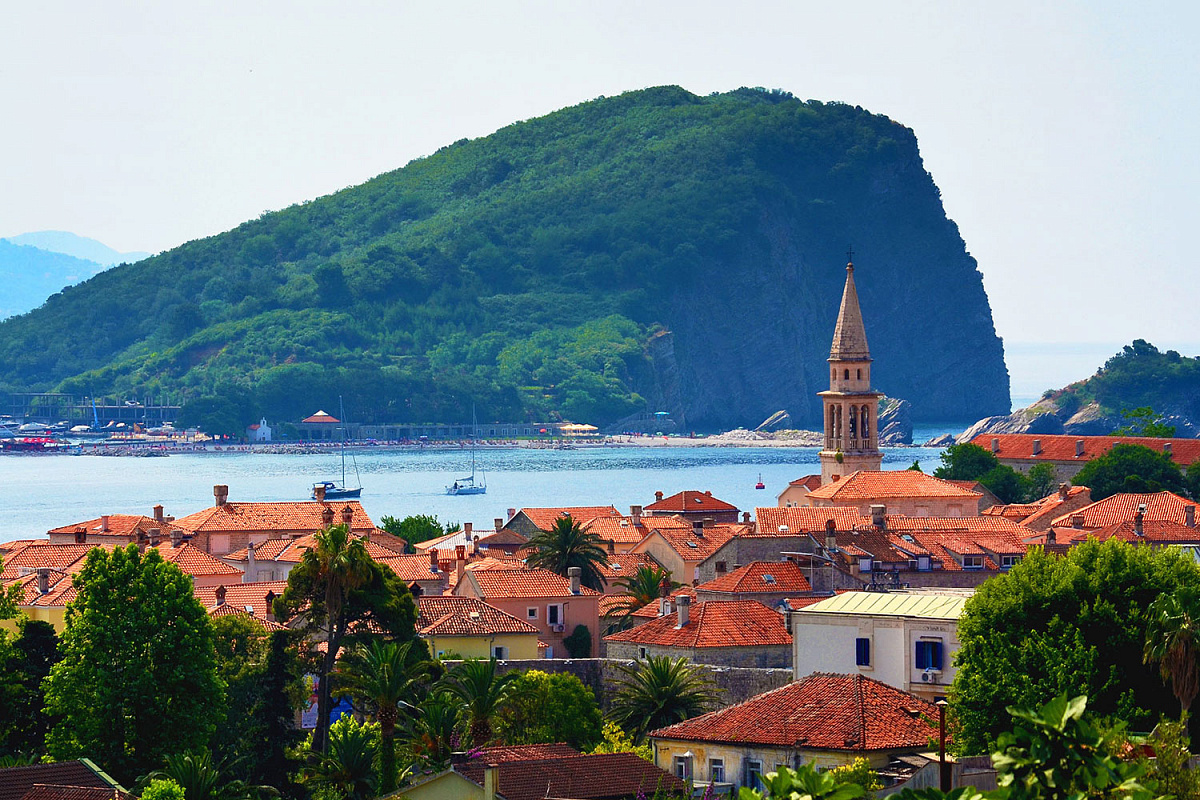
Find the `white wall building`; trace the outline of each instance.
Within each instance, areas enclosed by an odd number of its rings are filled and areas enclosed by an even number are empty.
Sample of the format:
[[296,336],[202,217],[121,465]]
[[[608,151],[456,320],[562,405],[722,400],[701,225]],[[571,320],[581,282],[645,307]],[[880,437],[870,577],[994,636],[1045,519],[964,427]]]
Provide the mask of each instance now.
[[903,593],[847,592],[798,610],[791,612],[794,675],[797,680],[815,672],[861,674],[929,700],[943,698],[954,677],[953,658],[958,649],[957,622],[970,593]]

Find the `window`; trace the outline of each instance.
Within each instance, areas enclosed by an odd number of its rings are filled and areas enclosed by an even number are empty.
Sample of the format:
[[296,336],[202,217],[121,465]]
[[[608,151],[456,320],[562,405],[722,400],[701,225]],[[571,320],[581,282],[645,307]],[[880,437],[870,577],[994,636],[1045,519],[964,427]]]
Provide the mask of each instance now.
[[759,788],[763,786],[762,777],[763,765],[761,760],[751,759],[745,760],[745,785],[752,788]]
[[527,620],[536,620],[538,617],[538,611],[537,607],[527,607]]
[[862,380],[862,370],[857,368],[856,372],[856,376],[858,380]]
[[1005,555],[1001,557],[1001,569],[1008,569],[1018,563],[1022,558],[1018,555]]
[[859,572],[871,572],[872,559],[868,557],[859,558]]
[[639,647],[639,659],[646,659],[648,656],[648,649],[645,647]]
[[722,783],[726,781],[725,772],[725,767],[723,758],[710,758],[709,763],[709,772],[710,782],[717,783]]
[[983,569],[983,555],[963,555],[963,569]]
[[690,757],[686,756],[674,756],[674,772],[675,776],[686,781],[690,776]]
[[931,557],[927,555],[919,555],[917,561],[917,569],[920,571],[930,571],[932,568]]
[[547,622],[552,625],[557,625],[562,623],[561,616],[561,605],[547,605]]
[[871,666],[870,651],[870,639],[865,637],[856,638],[856,665],[861,667],[864,666]]
[[498,660],[504,660],[508,658],[508,648],[504,646],[494,646],[492,649],[492,656]]
[[943,666],[943,645],[941,640],[921,640],[916,643],[915,660],[917,669],[924,669],[941,670]]
[[849,370],[845,368],[844,373],[844,379],[847,380],[849,379]]

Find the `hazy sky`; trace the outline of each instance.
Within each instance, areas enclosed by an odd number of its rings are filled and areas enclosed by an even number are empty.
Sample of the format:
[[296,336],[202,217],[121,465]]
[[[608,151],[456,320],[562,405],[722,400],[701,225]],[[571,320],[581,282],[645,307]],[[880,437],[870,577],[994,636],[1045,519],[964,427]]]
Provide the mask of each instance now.
[[845,101],[890,116],[915,130],[924,159],[985,278],[998,331],[1009,342],[1120,342],[1140,336],[1161,344],[1200,341],[1193,318],[1200,292],[1186,239],[1197,226],[1200,58],[1194,45],[1200,13],[1196,2],[875,2],[331,3],[257,2],[247,3],[8,3],[0,34],[0,235],[59,228],[96,238],[119,250],[161,250],[233,227],[248,218],[358,183],[454,141],[603,95],[669,83],[703,94],[751,85],[785,89],[802,98]]

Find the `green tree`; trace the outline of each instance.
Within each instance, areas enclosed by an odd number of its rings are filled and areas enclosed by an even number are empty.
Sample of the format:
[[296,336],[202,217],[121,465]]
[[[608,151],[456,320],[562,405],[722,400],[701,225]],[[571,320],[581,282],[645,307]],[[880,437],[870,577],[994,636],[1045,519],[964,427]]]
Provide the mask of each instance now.
[[1200,594],[1192,587],[1181,587],[1176,591],[1163,593],[1150,606],[1147,613],[1144,661],[1148,664],[1158,664],[1163,682],[1169,682],[1180,705],[1181,719],[1185,717],[1200,688],[1200,675],[1198,671],[1198,654],[1200,650]]
[[394,791],[397,785],[397,768],[395,735],[397,722],[402,711],[415,702],[429,673],[429,665],[413,647],[414,642],[382,642],[376,640],[348,651],[339,663],[336,675],[339,694],[346,694],[360,702],[359,708],[371,712],[380,726],[380,768],[379,791],[384,794]]
[[485,746],[493,740],[493,724],[496,718],[508,705],[513,698],[519,674],[514,672],[497,674],[497,661],[493,658],[488,660],[470,659],[459,663],[444,676],[441,686],[462,703],[471,743],[475,747]]
[[402,748],[409,762],[427,771],[439,771],[449,766],[452,753],[458,749],[462,724],[463,705],[459,698],[438,686],[417,707],[411,719],[406,720]]
[[182,753],[167,756],[164,761],[164,767],[145,776],[148,781],[170,781],[183,788],[185,800],[252,800],[265,794],[276,797],[279,793],[274,787],[248,785],[245,781],[230,777],[220,762],[214,762],[208,750],[191,753]]
[[621,674],[615,683],[615,691],[609,716],[616,722],[634,735],[635,741],[640,743],[650,731],[676,723],[710,710],[716,703],[719,695],[715,686],[700,667],[693,665],[684,657],[651,656],[632,665],[621,664],[615,665]]
[[386,532],[403,539],[411,546],[439,537],[459,529],[459,525],[448,523],[444,526],[440,523],[435,515],[411,515],[401,520],[391,516],[385,515],[380,518],[382,529]]
[[1027,476],[1029,482],[1027,494],[1027,500],[1032,501],[1049,496],[1057,487],[1057,476],[1053,465],[1048,463],[1039,463],[1032,467]]
[[1072,479],[1073,485],[1090,487],[1092,500],[1099,500],[1117,493],[1149,493],[1162,491],[1185,492],[1187,488],[1182,472],[1167,453],[1161,453],[1141,445],[1116,444],[1106,453],[1091,460]]
[[869,761],[865,758],[857,757],[849,764],[836,767],[830,770],[831,777],[838,783],[846,783],[858,785],[864,789],[868,796],[884,787],[880,781],[877,772],[871,768]]
[[53,722],[45,713],[42,683],[60,657],[57,648],[58,640],[52,625],[46,622],[21,618],[18,624],[18,636],[12,641],[10,654],[3,666],[4,681],[11,689],[3,693],[4,706],[7,710],[0,725],[0,754],[11,753],[41,754],[45,752],[45,739]]
[[1006,574],[985,582],[967,602],[958,624],[960,648],[955,661],[956,675],[950,697],[956,728],[954,743],[960,754],[986,753],[1009,724],[1008,706],[1035,707],[1047,696],[1088,694],[1096,713],[1126,720],[1132,725],[1145,725],[1177,704],[1141,659],[1146,636],[1146,611],[1160,594],[1185,588],[1200,589],[1200,569],[1177,552],[1130,545],[1113,540],[1084,542],[1059,558],[1036,548]]
[[184,789],[172,780],[168,779],[157,779],[150,782],[143,791],[141,795],[142,800],[187,800]]
[[600,591],[604,588],[602,569],[607,563],[607,556],[599,538],[596,534],[583,531],[579,523],[569,515],[557,518],[549,531],[539,531],[530,538],[528,546],[533,552],[526,560],[530,566],[543,568],[567,578],[569,567],[580,567],[582,585]]
[[580,750],[593,746],[600,740],[602,719],[595,695],[575,676],[569,673],[547,673],[536,669],[519,674],[513,684],[512,697],[506,706],[497,714],[495,726],[497,740],[509,745],[564,742]]
[[653,763],[654,757],[652,746],[645,744],[638,745],[619,725],[611,721],[604,721],[601,733],[602,741],[590,750],[588,754],[632,753],[645,760]]
[[61,645],[62,659],[53,666],[45,684],[47,712],[60,717],[46,739],[50,755],[59,760],[89,756],[126,781],[157,767],[167,753],[206,747],[224,711],[223,685],[217,675],[212,628],[206,611],[193,594],[191,578],[152,549],[143,555],[132,545],[110,551],[98,547],[90,551],[73,581],[78,595],[67,607]]
[[303,681],[304,671],[299,659],[300,635],[290,630],[272,632],[269,636],[265,667],[263,673],[260,699],[254,710],[255,716],[259,719],[263,738],[257,755],[251,762],[257,769],[252,773],[257,782],[275,787],[288,796],[294,795],[292,777],[294,766],[290,751],[304,736],[303,732],[296,729],[294,722],[295,712],[299,710],[307,698]]
[[299,564],[290,571],[287,589],[275,602],[275,615],[284,622],[303,612],[306,634],[323,637],[327,649],[319,662],[318,719],[313,740],[313,749],[322,753],[325,749],[331,708],[329,677],[352,628],[367,630],[372,626],[388,637],[403,641],[415,638],[415,606],[406,585],[388,568],[377,563],[370,557],[362,540],[352,536],[346,525],[334,525],[316,534],[313,548],[305,552]]
[[266,661],[267,631],[261,623],[246,613],[212,618],[217,672],[226,688],[227,703],[225,716],[212,741],[212,745],[220,760],[236,761],[245,758],[258,757],[260,748],[264,743],[264,733],[261,722],[254,711],[262,700],[262,686]]
[[1155,785],[1157,794],[1181,800],[1196,800],[1200,795],[1200,772],[1190,767],[1191,756],[1186,721],[1175,721],[1163,718],[1146,739],[1146,743],[1153,749],[1154,757],[1141,756],[1139,763],[1146,771],[1146,783]]
[[624,599],[619,607],[621,612],[627,614],[656,601],[660,596],[664,582],[669,590],[677,589],[682,585],[672,580],[670,571],[655,564],[650,565],[640,565],[633,574],[620,578],[616,584],[620,590],[617,594]]
[[1132,409],[1122,409],[1121,413],[1123,424],[1111,432],[1113,436],[1134,436],[1160,438],[1174,438],[1176,434],[1176,427],[1164,422],[1164,417],[1149,406],[1143,406]]
[[307,766],[302,772],[302,782],[313,787],[329,789],[339,792],[349,800],[367,800],[375,796],[378,785],[378,779],[375,767],[379,746],[379,723],[359,723],[351,714],[344,714],[330,727],[327,752],[319,756],[315,764]]
[[942,465],[935,470],[933,476],[944,479],[977,481],[985,486],[1003,503],[1023,502],[1030,493],[1030,483],[1028,478],[1009,467],[1001,464],[995,455],[981,447],[970,443],[950,445],[941,455]]
[[571,658],[589,658],[591,654],[592,635],[585,625],[580,624],[575,626],[572,632],[564,638],[563,643],[568,653]]

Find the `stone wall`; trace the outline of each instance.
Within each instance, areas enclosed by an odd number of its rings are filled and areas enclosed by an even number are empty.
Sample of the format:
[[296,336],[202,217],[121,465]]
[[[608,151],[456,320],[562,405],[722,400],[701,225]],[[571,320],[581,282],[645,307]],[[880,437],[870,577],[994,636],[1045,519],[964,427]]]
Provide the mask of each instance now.
[[[556,659],[510,660],[499,662],[498,668],[500,672],[535,669],[553,673],[567,672],[576,676],[595,693],[602,709],[608,710],[615,681],[621,676],[616,664],[633,664],[632,660],[609,659]],[[722,692],[722,705],[730,705],[742,702],[754,696],[782,686],[792,681],[791,669],[766,669],[696,665],[706,671]]]

